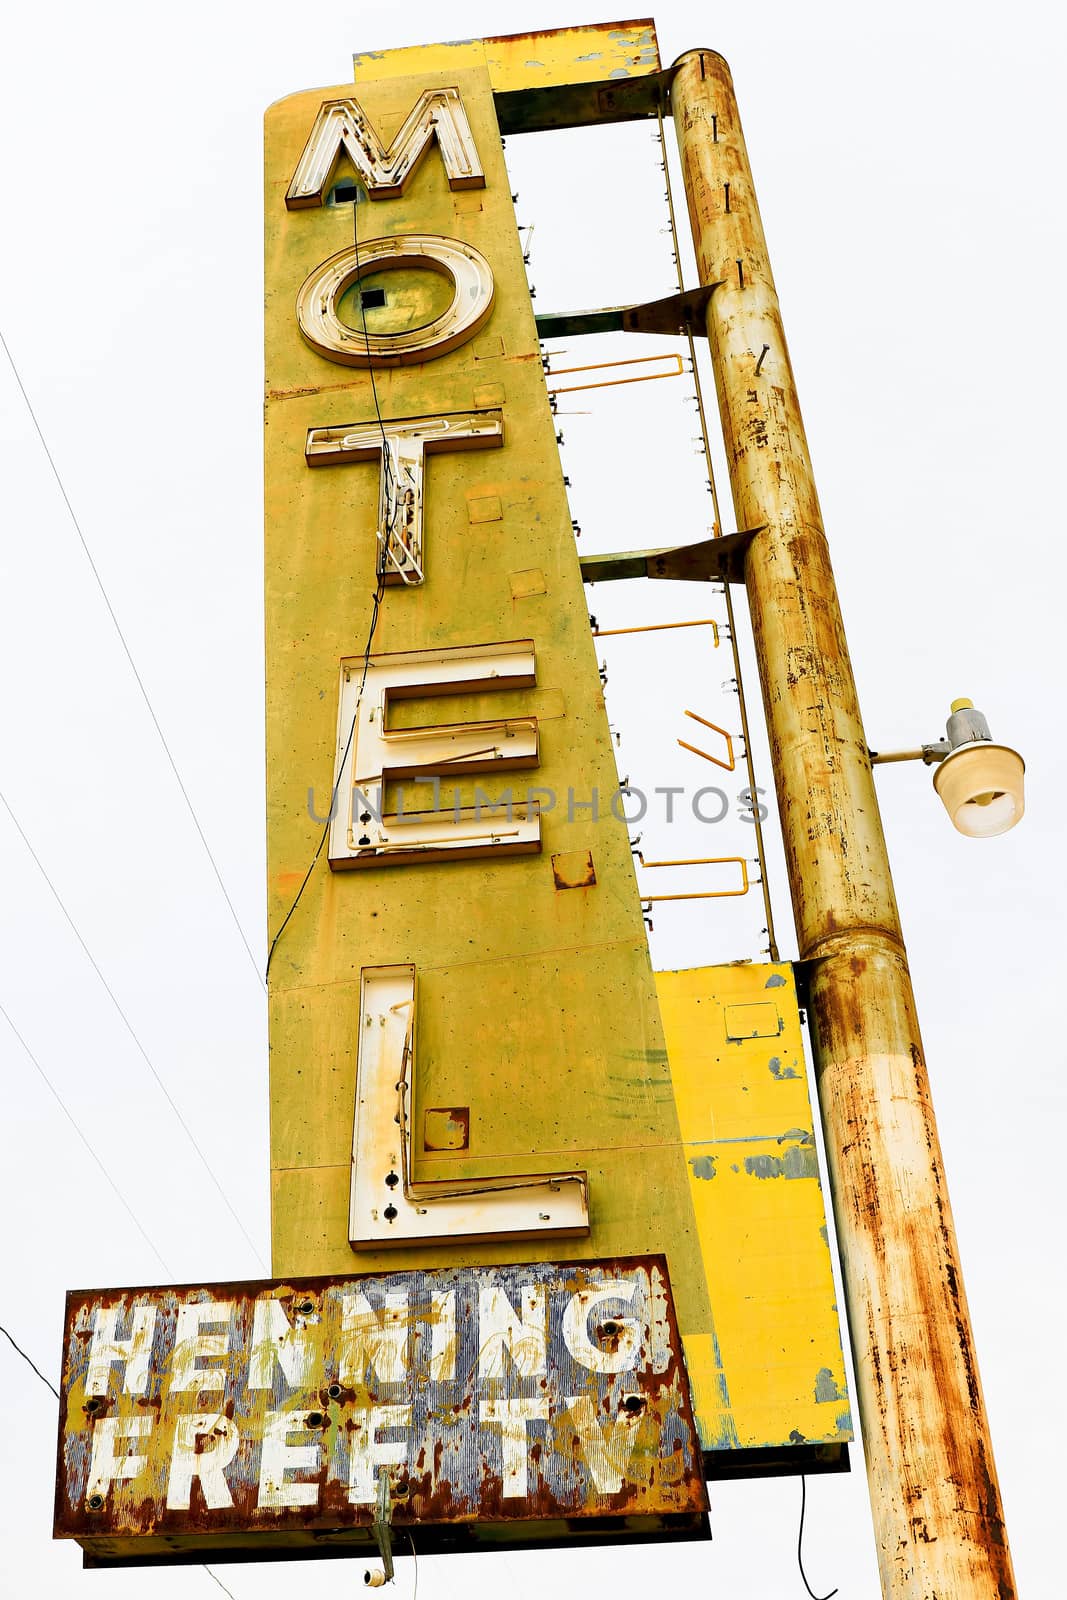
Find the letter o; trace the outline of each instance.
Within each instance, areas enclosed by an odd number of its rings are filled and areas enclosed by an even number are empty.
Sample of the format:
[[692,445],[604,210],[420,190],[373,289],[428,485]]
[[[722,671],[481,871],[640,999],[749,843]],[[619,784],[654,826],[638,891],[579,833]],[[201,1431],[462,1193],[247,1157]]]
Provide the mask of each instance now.
[[[305,341],[324,358],[337,363],[361,367],[410,364],[436,358],[468,341],[484,324],[492,312],[495,290],[493,272],[486,258],[467,243],[441,236],[415,234],[371,240],[357,248],[353,246],[325,260],[307,277],[298,294],[296,305],[297,321]],[[372,333],[347,327],[339,318],[335,306],[347,289],[369,273],[420,266],[437,272],[452,282],[453,294],[449,307],[429,323],[397,333]]]

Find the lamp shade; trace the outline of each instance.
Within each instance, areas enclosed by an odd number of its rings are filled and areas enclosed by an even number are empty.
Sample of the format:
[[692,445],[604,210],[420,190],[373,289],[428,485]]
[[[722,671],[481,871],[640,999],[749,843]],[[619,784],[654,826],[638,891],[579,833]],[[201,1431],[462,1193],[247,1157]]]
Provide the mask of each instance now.
[[1024,763],[1020,755],[1010,748],[983,739],[961,745],[949,754],[934,771],[933,784],[956,829],[969,837],[991,837],[1007,831],[1021,820],[1024,810]]

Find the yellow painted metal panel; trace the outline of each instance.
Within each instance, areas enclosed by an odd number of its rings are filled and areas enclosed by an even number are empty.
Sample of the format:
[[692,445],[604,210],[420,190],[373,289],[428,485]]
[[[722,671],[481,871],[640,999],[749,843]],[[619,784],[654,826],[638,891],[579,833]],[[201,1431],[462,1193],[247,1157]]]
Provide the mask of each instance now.
[[386,52],[358,52],[352,57],[356,82],[394,77],[405,78],[421,73],[440,73],[447,77],[463,68],[486,67],[494,91],[504,92],[645,75],[660,70],[660,61],[653,19],[642,19],[431,45],[418,46]]
[[839,1442],[852,1437],[799,1016],[792,970],[786,965],[736,965],[657,974],[657,984],[717,1343],[686,1334],[685,1343],[698,1414],[705,1427],[706,1397],[718,1377],[728,1395],[733,1441],[704,1434],[705,1447],[754,1446],[795,1435],[795,1442]]

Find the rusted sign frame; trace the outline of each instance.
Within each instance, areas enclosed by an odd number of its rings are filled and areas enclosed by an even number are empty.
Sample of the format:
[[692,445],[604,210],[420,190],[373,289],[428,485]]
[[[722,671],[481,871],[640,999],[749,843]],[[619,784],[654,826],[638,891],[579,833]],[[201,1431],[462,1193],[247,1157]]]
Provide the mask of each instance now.
[[[279,1281],[72,1292],[67,1301],[55,1533],[81,1543],[86,1566],[349,1554],[374,1548],[377,1488],[362,1494],[362,1478],[377,1470],[374,1429],[408,1429],[408,1455],[377,1440],[391,1466],[391,1516],[398,1552],[681,1538],[708,1538],[703,1469],[665,1257],[651,1256],[564,1263],[534,1263]],[[221,1321],[186,1313],[203,1328],[228,1327],[175,1358],[181,1308],[233,1307]],[[389,1324],[390,1292],[410,1309],[394,1325],[409,1357],[391,1367],[376,1339]],[[96,1431],[114,1417],[99,1454],[116,1462],[103,1493],[91,1494]],[[373,1420],[384,1391],[407,1398],[407,1422]],[[212,1503],[202,1451],[218,1450],[228,1477]],[[267,1470],[263,1438],[281,1416],[283,1468]],[[183,1495],[173,1490],[181,1449],[199,1452]],[[147,1458],[124,1482],[120,1446]],[[144,1307],[142,1347],[130,1342],[134,1306]],[[111,1333],[100,1335],[109,1308],[120,1309]],[[278,1486],[316,1492],[286,1501]],[[190,1417],[185,1446],[178,1444],[178,1419]],[[287,1447],[287,1433],[322,1441]],[[219,1427],[195,1432],[210,1409]],[[441,1297],[454,1296],[446,1316]]]

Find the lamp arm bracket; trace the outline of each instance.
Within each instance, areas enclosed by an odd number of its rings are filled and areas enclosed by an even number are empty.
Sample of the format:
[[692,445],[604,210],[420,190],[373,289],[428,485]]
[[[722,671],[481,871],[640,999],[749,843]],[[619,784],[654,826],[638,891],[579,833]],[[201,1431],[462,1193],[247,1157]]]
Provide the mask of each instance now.
[[920,760],[927,765],[935,764],[943,760],[950,752],[951,747],[947,740],[943,740],[906,750],[881,752],[870,750],[868,754],[872,765],[879,764],[887,764],[913,760]]

